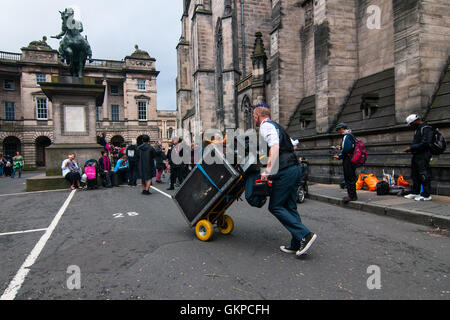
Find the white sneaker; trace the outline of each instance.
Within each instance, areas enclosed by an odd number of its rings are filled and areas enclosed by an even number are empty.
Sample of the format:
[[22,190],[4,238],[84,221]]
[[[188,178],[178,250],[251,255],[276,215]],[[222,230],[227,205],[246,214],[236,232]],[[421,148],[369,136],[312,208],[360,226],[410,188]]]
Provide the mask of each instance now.
[[404,198],[412,200],[415,199],[421,195],[410,194],[405,196],[404,197]]
[[418,196],[413,200],[420,201],[431,201],[432,199],[432,197],[431,196],[427,198],[426,198],[422,196]]

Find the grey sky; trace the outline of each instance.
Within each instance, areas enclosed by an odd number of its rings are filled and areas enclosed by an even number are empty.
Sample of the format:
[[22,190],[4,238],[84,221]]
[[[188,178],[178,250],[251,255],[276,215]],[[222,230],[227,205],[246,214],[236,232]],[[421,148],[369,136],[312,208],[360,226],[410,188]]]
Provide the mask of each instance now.
[[59,46],[59,41],[49,37],[59,33],[62,26],[59,11],[67,7],[77,6],[80,10],[84,29],[93,51],[93,57],[99,59],[120,60],[135,51],[134,47],[137,43],[140,49],[148,51],[150,55],[156,59],[156,69],[161,72],[157,80],[158,90],[158,109],[176,109],[176,91],[175,82],[177,71],[176,46],[180,37],[181,27],[180,21],[183,9],[183,0],[129,0],[125,1],[109,0],[15,0],[13,1],[2,1],[0,12],[0,20],[2,24],[0,31],[0,51],[17,52],[32,41],[41,39],[45,34],[48,38],[48,43],[56,50]]

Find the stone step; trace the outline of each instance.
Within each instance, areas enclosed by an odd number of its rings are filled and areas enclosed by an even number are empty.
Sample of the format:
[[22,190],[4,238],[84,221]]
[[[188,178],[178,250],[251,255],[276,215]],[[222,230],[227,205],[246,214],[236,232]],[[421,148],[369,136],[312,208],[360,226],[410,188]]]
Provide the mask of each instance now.
[[[68,189],[70,186],[69,182],[61,176],[46,176],[45,174],[41,174],[33,177],[26,180],[26,192],[44,191],[55,190]],[[102,178],[98,176],[97,180],[98,186],[102,186]],[[119,174],[119,184],[123,184],[125,179]]]

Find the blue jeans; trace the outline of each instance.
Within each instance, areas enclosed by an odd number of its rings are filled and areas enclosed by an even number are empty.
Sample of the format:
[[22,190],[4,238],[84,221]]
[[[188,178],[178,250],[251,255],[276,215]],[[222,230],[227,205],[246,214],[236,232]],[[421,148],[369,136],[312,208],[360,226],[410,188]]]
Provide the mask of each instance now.
[[303,224],[297,209],[297,188],[301,185],[302,169],[300,166],[291,166],[291,167],[284,169],[274,176],[272,178],[272,192],[269,205],[269,210],[282,224],[292,235],[291,248],[296,249],[300,249],[300,241],[310,233],[310,232]]
[[13,179],[15,176],[16,170],[18,169],[19,171],[19,178],[21,178],[22,171],[22,167],[20,165],[17,169],[15,166],[13,169],[11,176]]

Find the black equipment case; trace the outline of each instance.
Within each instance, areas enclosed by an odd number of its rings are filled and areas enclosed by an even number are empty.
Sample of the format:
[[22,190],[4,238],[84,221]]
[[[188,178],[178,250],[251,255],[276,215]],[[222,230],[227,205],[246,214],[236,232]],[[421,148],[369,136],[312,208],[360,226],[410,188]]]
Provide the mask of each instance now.
[[[226,210],[241,196],[245,189],[244,171],[240,165],[232,165],[227,162],[220,151],[216,147],[216,151],[223,163],[210,165],[203,163],[194,168],[174,195],[173,199],[186,221],[190,228],[195,227],[196,236],[203,241],[208,241],[211,237],[213,233],[213,224],[217,224],[219,230],[223,235],[230,234],[234,228],[234,223],[231,217],[225,215]],[[250,166],[244,165],[244,169]]]

